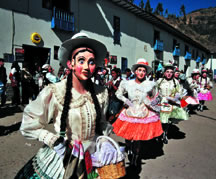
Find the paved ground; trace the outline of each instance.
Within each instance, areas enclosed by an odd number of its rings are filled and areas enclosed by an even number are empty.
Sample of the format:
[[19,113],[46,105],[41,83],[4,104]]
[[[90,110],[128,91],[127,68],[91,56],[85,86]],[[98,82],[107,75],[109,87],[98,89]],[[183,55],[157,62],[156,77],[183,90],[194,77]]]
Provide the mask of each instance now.
[[[208,109],[191,115],[190,120],[181,123],[170,128],[169,135],[169,142],[167,145],[163,145],[154,141],[150,141],[143,145],[143,158],[141,167],[133,168],[128,167],[128,159],[126,162],[127,176],[123,178],[132,179],[211,179],[216,179],[216,99],[216,94],[215,96],[216,89],[214,88],[212,92],[214,100],[206,103]],[[0,109],[0,153],[1,157],[0,162],[0,179],[12,179],[20,168],[35,154],[42,144],[36,141],[27,140],[20,134],[19,130],[22,114],[23,107],[10,107],[8,106]],[[116,136],[112,135],[117,141],[124,143],[124,140]]]

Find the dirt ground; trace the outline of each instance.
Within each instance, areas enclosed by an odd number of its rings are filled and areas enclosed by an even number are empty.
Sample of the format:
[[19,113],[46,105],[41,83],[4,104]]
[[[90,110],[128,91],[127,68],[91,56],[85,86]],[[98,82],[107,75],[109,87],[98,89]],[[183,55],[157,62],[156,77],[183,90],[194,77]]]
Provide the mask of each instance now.
[[[126,160],[126,164],[127,176],[123,178],[132,179],[180,179],[216,179],[216,108],[216,98],[215,94],[216,90],[214,85],[212,92],[214,100],[206,103],[207,107],[203,112],[198,112],[191,115],[190,120],[182,122],[177,125],[172,126],[169,131],[169,143],[165,145],[156,142],[155,140],[147,142],[143,144],[143,153],[141,166],[137,168],[132,168],[128,167],[128,160]],[[10,107],[8,103],[6,107],[0,108],[0,166],[0,179],[12,179],[23,165],[35,154],[42,145],[40,142],[33,140],[28,140],[23,137],[19,131],[19,128],[21,123],[23,107],[22,106],[14,107]],[[124,145],[124,141],[122,138],[112,135],[112,137]]]

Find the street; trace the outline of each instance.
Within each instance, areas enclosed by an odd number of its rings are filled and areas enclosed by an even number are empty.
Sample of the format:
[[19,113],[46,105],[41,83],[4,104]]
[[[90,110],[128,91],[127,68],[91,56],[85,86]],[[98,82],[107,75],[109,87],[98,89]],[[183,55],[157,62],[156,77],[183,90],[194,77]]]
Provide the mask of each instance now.
[[[169,143],[165,145],[160,144],[154,140],[146,142],[143,146],[143,156],[141,168],[131,169],[128,165],[128,159],[126,159],[126,167],[127,175],[123,178],[144,179],[216,179],[216,99],[216,94],[215,83],[212,91],[213,101],[206,102],[207,108],[202,112],[198,112],[195,114],[191,114],[189,121],[184,121],[176,125],[172,125],[169,130]],[[14,107],[10,107],[8,103],[7,106],[0,109],[0,142],[1,146],[0,151],[1,158],[0,163],[0,178],[5,179],[12,179],[23,165],[33,156],[42,145],[40,142],[26,139],[20,134],[19,129],[21,122],[23,108],[22,106]],[[112,134],[112,137],[121,143],[124,143],[124,140]]]

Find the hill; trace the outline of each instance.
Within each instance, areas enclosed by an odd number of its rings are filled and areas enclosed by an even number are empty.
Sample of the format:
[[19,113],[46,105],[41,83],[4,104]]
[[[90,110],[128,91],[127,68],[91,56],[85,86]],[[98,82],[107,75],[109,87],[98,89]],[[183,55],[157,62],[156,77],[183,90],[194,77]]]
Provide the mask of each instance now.
[[211,52],[216,53],[216,7],[210,7],[212,8],[201,9],[194,11],[186,15],[186,19],[183,18],[185,17],[177,17],[174,15],[168,15],[168,17],[158,16],[159,18],[163,20],[167,23],[171,25],[175,28],[182,32],[186,35],[190,37],[194,40],[198,42],[210,50]]

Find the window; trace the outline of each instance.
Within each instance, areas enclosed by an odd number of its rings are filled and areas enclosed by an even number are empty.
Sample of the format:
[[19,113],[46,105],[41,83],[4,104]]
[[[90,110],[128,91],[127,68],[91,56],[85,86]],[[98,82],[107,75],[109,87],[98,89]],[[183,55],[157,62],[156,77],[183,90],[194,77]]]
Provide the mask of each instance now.
[[54,59],[58,60],[58,54],[59,46],[54,46]]
[[187,51],[188,53],[189,51],[189,46],[187,45],[185,45],[185,56]]
[[192,53],[192,58],[195,59],[195,50],[193,48]]
[[175,49],[177,44],[177,40],[175,39],[173,39],[173,51]]
[[128,66],[128,62],[127,58],[123,57],[121,59],[121,69],[124,73],[125,71]]
[[196,60],[198,58],[199,54],[198,49],[196,52]]
[[114,16],[113,18],[113,22],[114,28],[113,26],[114,32],[114,44],[120,44],[120,18],[116,16]]
[[42,0],[42,7],[45,8],[49,9],[53,9],[53,7],[55,7],[62,10],[70,11],[70,0],[64,0],[64,3],[60,2],[62,1],[56,0]]
[[4,55],[4,62],[8,62],[12,63],[14,60],[14,55],[12,54],[6,53],[2,54]]
[[154,37],[153,41],[154,40],[153,42],[155,45],[156,41],[156,40],[160,40],[160,32],[156,30],[154,30]]
[[117,64],[117,56],[115,56],[111,55],[110,59],[110,63],[113,64]]

